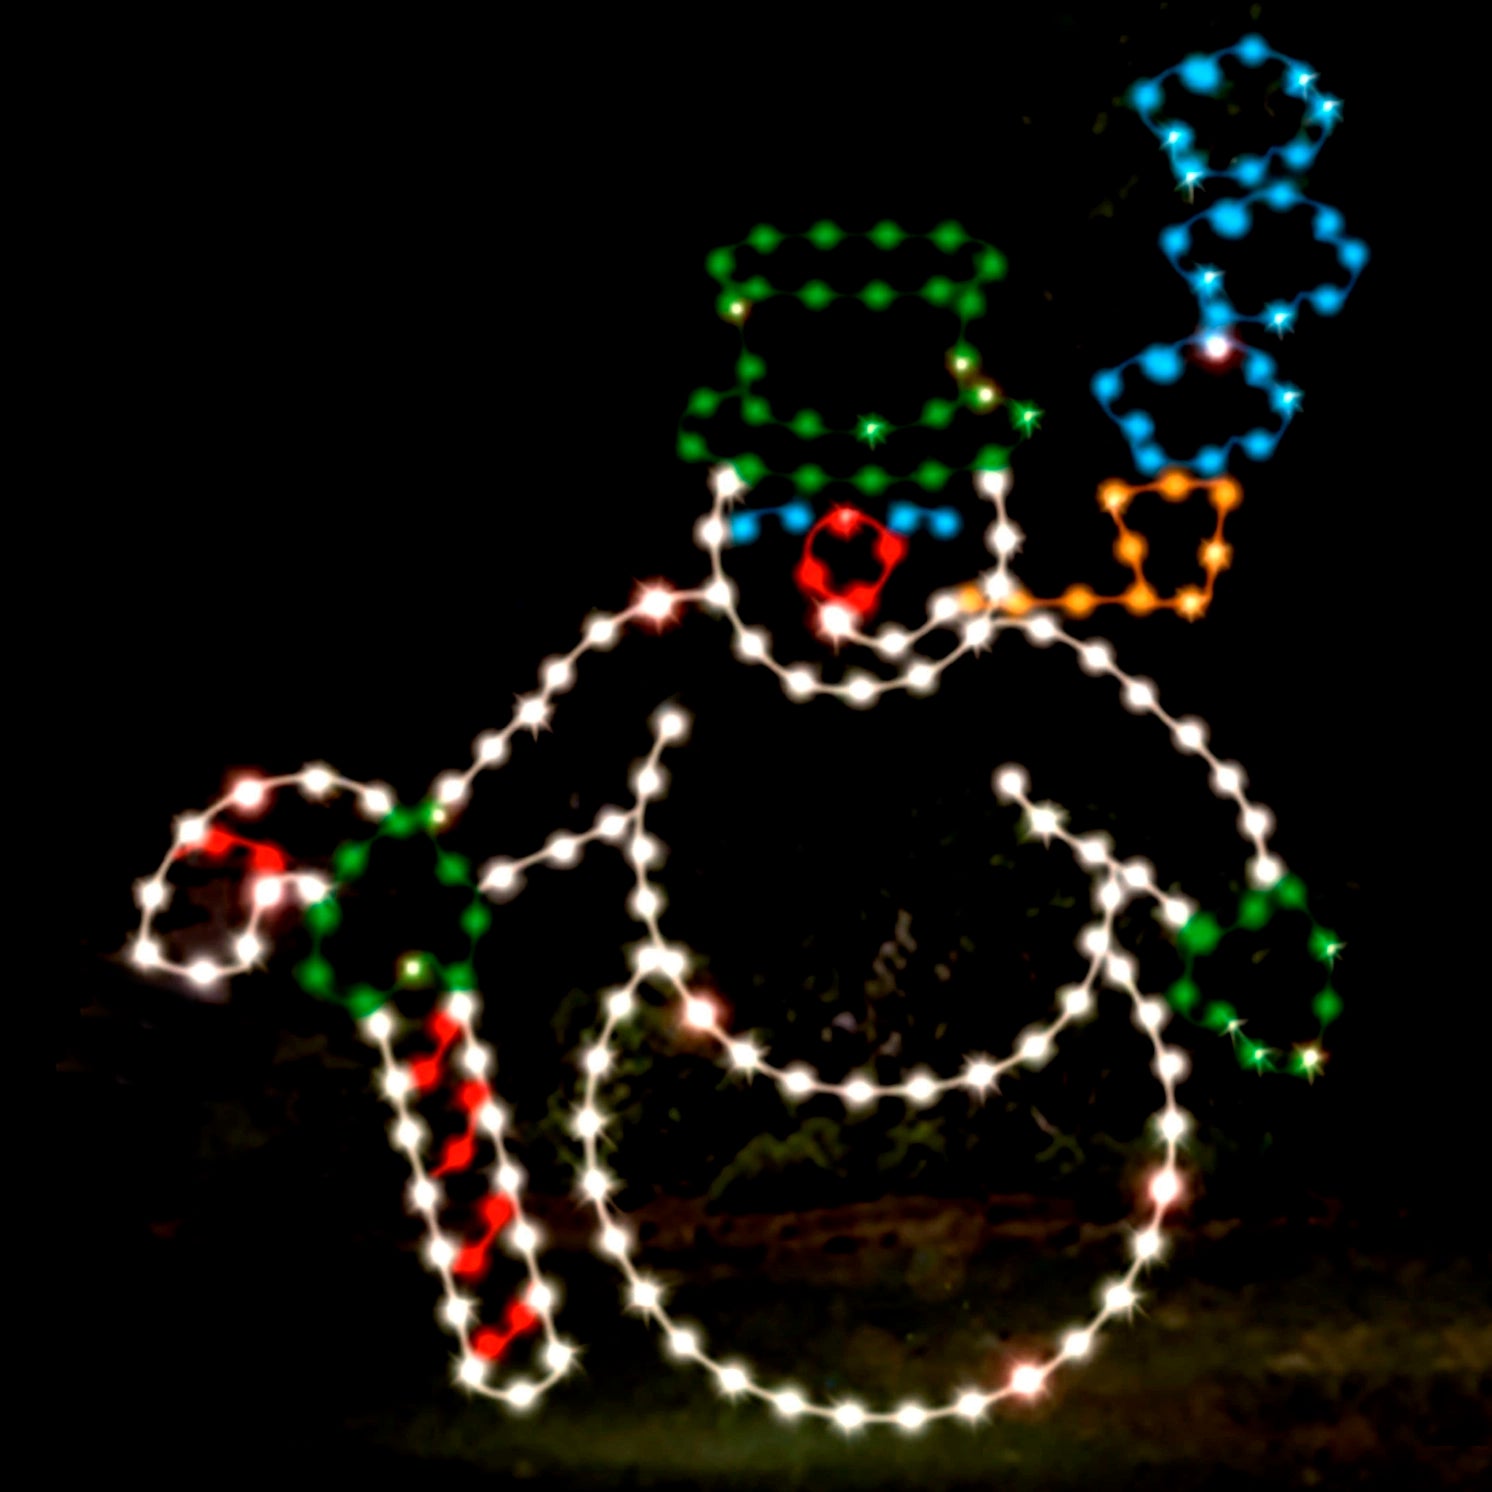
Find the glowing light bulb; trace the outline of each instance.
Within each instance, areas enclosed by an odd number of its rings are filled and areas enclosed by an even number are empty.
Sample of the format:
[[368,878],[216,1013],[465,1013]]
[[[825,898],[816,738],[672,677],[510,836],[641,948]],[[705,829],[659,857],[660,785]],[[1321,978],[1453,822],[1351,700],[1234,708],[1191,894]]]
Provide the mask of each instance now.
[[638,603],[639,610],[647,618],[658,621],[667,619],[671,616],[675,602],[672,592],[662,588],[649,588],[644,591]]
[[1213,772],[1212,781],[1215,791],[1220,795],[1233,795],[1240,791],[1243,784],[1242,774],[1234,765],[1224,763],[1218,766]]
[[819,612],[819,625],[826,636],[837,639],[848,637],[854,630],[856,619],[854,613],[844,606],[832,603],[822,606]]
[[1060,822],[1059,816],[1053,809],[1037,806],[1030,810],[1030,824],[1032,832],[1040,836],[1049,836],[1058,829]]
[[475,745],[474,753],[479,761],[486,765],[494,765],[503,761],[508,756],[508,744],[506,736],[497,732],[489,732],[479,737]]
[[322,765],[313,765],[305,768],[301,775],[301,786],[306,794],[313,797],[320,797],[327,793],[333,785],[333,775],[330,769]]
[[747,490],[747,485],[740,477],[734,467],[722,464],[711,473],[710,482],[715,496],[723,501],[730,501],[738,497]]
[[993,552],[1002,557],[1008,556],[1016,552],[1020,547],[1022,537],[1019,528],[1008,522],[1000,522],[991,526],[988,536],[989,546]]
[[981,588],[986,598],[993,603],[998,603],[1008,598],[1013,590],[1013,583],[1008,575],[999,569],[985,574],[981,582]]
[[1045,1375],[1039,1367],[1027,1364],[1018,1366],[1012,1373],[1010,1383],[1011,1391],[1026,1398],[1040,1391],[1045,1381]]
[[380,819],[388,815],[392,810],[394,801],[392,794],[377,786],[367,788],[360,794],[359,803],[362,812],[371,818]]
[[1029,788],[1029,778],[1024,769],[1017,766],[1009,766],[1000,769],[995,776],[996,791],[1006,800],[1015,799],[1025,795]]
[[1207,733],[1201,723],[1194,720],[1183,720],[1178,722],[1173,733],[1174,742],[1178,749],[1187,752],[1196,752],[1205,744]]
[[981,1090],[987,1089],[996,1080],[997,1070],[994,1063],[982,1060],[971,1063],[965,1072],[964,1079],[969,1086]]
[[1161,1076],[1174,1081],[1180,1079],[1187,1070],[1188,1063],[1185,1054],[1177,1048],[1169,1048],[1160,1054],[1156,1065]]

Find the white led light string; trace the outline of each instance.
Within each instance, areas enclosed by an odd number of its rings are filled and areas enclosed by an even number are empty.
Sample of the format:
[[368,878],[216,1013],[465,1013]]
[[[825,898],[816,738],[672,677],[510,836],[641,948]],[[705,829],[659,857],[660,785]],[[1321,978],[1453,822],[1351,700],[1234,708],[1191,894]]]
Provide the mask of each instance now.
[[[442,1296],[438,1310],[440,1322],[457,1335],[461,1350],[458,1378],[476,1392],[519,1409],[527,1408],[565,1375],[576,1349],[557,1335],[552,1317],[557,1289],[538,1269],[539,1229],[525,1214],[521,1199],[524,1176],[505,1145],[506,1111],[496,1100],[489,1100],[477,1116],[479,1127],[492,1141],[496,1157],[490,1171],[492,1192],[506,1196],[515,1211],[508,1242],[523,1262],[528,1282],[522,1298],[538,1315],[545,1341],[541,1358],[548,1372],[537,1381],[517,1376],[497,1387],[486,1383],[486,1363],[473,1353],[470,1333],[476,1302],[459,1290],[451,1267],[458,1251],[437,1222],[444,1191],[424,1166],[423,1151],[428,1132],[407,1102],[415,1086],[407,1069],[398,1062],[391,1043],[396,1027],[393,1017],[381,1008],[361,1022],[364,1032],[377,1047],[383,1062],[383,1091],[396,1116],[389,1137],[408,1162],[413,1177],[408,1194],[410,1208],[422,1217],[426,1232],[424,1262],[441,1280]],[[495,1066],[490,1048],[479,1039],[473,1024],[478,1006],[474,994],[455,991],[442,1007],[459,1025],[462,1066],[475,1077]]]
[[[801,1064],[779,1068],[752,1042],[731,1035],[718,1024],[714,1003],[690,990],[685,979],[690,955],[663,940],[658,914],[662,894],[646,880],[645,867],[656,849],[646,838],[644,800],[637,804],[636,832],[645,853],[630,855],[637,878],[631,908],[647,927],[648,941],[637,950],[632,978],[608,997],[602,1034],[582,1057],[583,1101],[573,1120],[585,1148],[579,1187],[597,1215],[600,1251],[614,1260],[626,1279],[629,1306],[659,1327],[673,1356],[703,1365],[727,1397],[751,1396],[769,1403],[784,1415],[814,1415],[849,1431],[874,1423],[917,1429],[929,1421],[956,1416],[976,1419],[1005,1397],[1032,1397],[1061,1363],[1086,1356],[1096,1335],[1113,1316],[1126,1314],[1137,1301],[1135,1283],[1145,1266],[1161,1256],[1163,1217],[1183,1190],[1175,1159],[1187,1124],[1174,1093],[1186,1070],[1186,1056],[1159,1038],[1169,1012],[1163,1001],[1142,997],[1134,981],[1134,960],[1117,948],[1113,927],[1117,912],[1137,893],[1154,898],[1170,921],[1182,903],[1153,884],[1149,867],[1139,860],[1121,864],[1098,838],[1076,839],[1060,825],[1060,809],[1030,802],[1021,769],[1007,766],[997,774],[997,792],[1024,809],[1035,833],[1062,840],[1094,874],[1094,898],[1103,918],[1080,933],[1079,945],[1090,957],[1084,980],[1061,991],[1058,1015],[1045,1026],[1024,1033],[1014,1054],[999,1061],[973,1056],[957,1078],[915,1072],[892,1085],[861,1076],[831,1083]],[[773,1079],[790,1101],[828,1093],[852,1109],[888,1097],[924,1106],[959,1088],[982,1096],[1007,1070],[1046,1063],[1060,1031],[1093,1011],[1093,987],[1100,978],[1130,996],[1135,1023],[1149,1036],[1165,1102],[1155,1121],[1164,1159],[1150,1180],[1151,1214],[1134,1239],[1134,1258],[1125,1274],[1103,1287],[1101,1307],[1085,1324],[1068,1332],[1048,1360],[1017,1365],[1003,1385],[991,1390],[968,1389],[940,1407],[905,1404],[886,1410],[870,1410],[852,1400],[823,1405],[789,1387],[766,1387],[744,1364],[715,1357],[702,1347],[698,1332],[677,1322],[666,1309],[662,1284],[638,1270],[631,1260],[632,1239],[608,1197],[617,1183],[599,1164],[597,1138],[608,1122],[598,1094],[612,1059],[610,1042],[619,1024],[633,1012],[637,987],[649,976],[660,975],[677,996],[684,1024],[714,1039],[737,1071]],[[665,739],[662,729],[642,771],[655,770]]]
[[[950,1415],[975,1419],[1000,1400],[1037,1394],[1056,1367],[1085,1355],[1098,1331],[1134,1305],[1139,1274],[1161,1254],[1160,1226],[1181,1189],[1175,1163],[1187,1120],[1174,1099],[1187,1059],[1159,1039],[1167,1008],[1134,985],[1134,961],[1114,941],[1114,917],[1133,898],[1150,898],[1174,928],[1194,912],[1191,901],[1160,888],[1144,861],[1117,861],[1102,838],[1070,835],[1057,808],[1029,800],[1020,768],[1001,768],[995,786],[1002,799],[1020,806],[1035,836],[1061,840],[1092,873],[1099,922],[1085,929],[1079,943],[1091,961],[1082,982],[1063,990],[1058,1014],[1046,1025],[1027,1030],[1006,1058],[972,1057],[956,1077],[913,1071],[894,1084],[859,1074],[831,1083],[800,1064],[779,1067],[749,1041],[722,1030],[711,1007],[686,988],[687,955],[663,941],[659,921],[664,895],[645,875],[661,849],[645,832],[645,804],[663,793],[662,750],[688,732],[684,715],[670,709],[656,717],[654,747],[632,780],[636,801],[630,810],[604,809],[588,831],[554,833],[539,852],[486,865],[481,889],[496,901],[516,895],[533,865],[572,866],[588,843],[621,844],[636,876],[628,910],[648,929],[629,982],[607,997],[602,1035],[584,1059],[584,1102],[574,1121],[585,1152],[580,1191],[596,1214],[599,1244],[625,1275],[630,1307],[661,1327],[674,1355],[702,1364],[724,1393],[764,1399],[783,1413],[816,1416],[849,1431],[873,1423],[913,1428]],[[793,1101],[828,1093],[853,1108],[891,1098],[923,1106],[958,1090],[979,1096],[1008,1071],[1045,1062],[1060,1032],[1089,1011],[1099,979],[1128,995],[1136,1024],[1150,1037],[1165,1104],[1157,1116],[1162,1159],[1152,1178],[1151,1214],[1135,1236],[1135,1256],[1126,1272],[1103,1289],[1101,1309],[1044,1360],[1019,1365],[1002,1386],[965,1392],[948,1405],[871,1410],[854,1403],[818,1404],[790,1389],[765,1387],[743,1365],[714,1358],[666,1311],[660,1286],[634,1268],[630,1235],[609,1200],[612,1183],[598,1163],[597,1137],[607,1121],[598,1104],[613,1032],[632,1010],[639,984],[655,974],[667,981],[690,1025],[715,1040],[735,1069],[768,1077]],[[868,646],[884,659],[908,659],[894,679],[852,673],[841,683],[823,683],[807,664],[781,665],[764,632],[743,622],[722,564],[725,509],[747,489],[728,465],[712,472],[713,506],[695,532],[711,558],[712,580],[692,590],[649,587],[623,612],[592,615],[572,650],[544,661],[537,691],[519,698],[509,724],[477,738],[469,765],[437,776],[432,791],[437,822],[456,812],[482,771],[506,764],[515,734],[549,727],[556,697],[574,685],[579,658],[614,645],[631,623],[661,625],[689,603],[728,617],[739,657],[768,666],[794,700],[829,695],[860,707],[896,688],[925,695],[955,658],[985,649],[1003,630],[1017,629],[1035,646],[1064,643],[1089,675],[1116,679],[1126,709],[1160,719],[1178,752],[1202,758],[1214,793],[1238,804],[1238,831],[1254,850],[1246,869],[1253,886],[1271,887],[1285,871],[1268,847],[1273,815],[1247,798],[1242,768],[1211,753],[1204,724],[1163,710],[1154,684],[1120,669],[1107,642],[1076,639],[1048,614],[997,615],[998,602],[1015,588],[1007,566],[1022,537],[1006,515],[1007,472],[979,471],[974,485],[997,510],[987,538],[998,564],[982,581],[989,608],[957,623],[957,598],[935,592],[922,627],[867,637],[832,604],[819,614],[826,637]],[[425,1262],[442,1280],[441,1318],[461,1343],[457,1376],[473,1390],[521,1409],[533,1404],[573,1366],[576,1349],[554,1330],[554,1287],[539,1271],[540,1238],[518,1201],[523,1176],[507,1150],[501,1105],[494,1099],[479,1118],[496,1151],[491,1180],[514,1204],[512,1248],[525,1263],[527,1300],[544,1328],[544,1374],[488,1385],[488,1362],[471,1352],[471,1302],[459,1292],[450,1269],[451,1246],[438,1226],[442,1192],[420,1158],[426,1131],[409,1107],[410,1086],[392,1051],[393,1018],[381,1010],[363,1022],[383,1061],[385,1093],[396,1114],[390,1137],[411,1166],[410,1204],[426,1223]],[[360,783],[315,763],[297,773],[240,782],[203,812],[177,818],[173,844],[153,875],[136,884],[141,917],[131,952],[138,965],[207,986],[263,965],[269,951],[260,923],[290,888],[308,904],[330,894],[326,878],[306,871],[262,876],[255,882],[250,920],[231,936],[232,959],[167,957],[153,931],[154,917],[170,903],[170,865],[202,841],[221,814],[261,807],[275,790],[293,787],[315,802],[348,791],[366,816],[380,820],[397,806],[392,791],[380,783]],[[450,994],[445,1009],[459,1021],[465,1059],[490,1069],[491,1053],[475,1033],[476,991]],[[906,655],[937,627],[957,631],[957,645],[939,661]]]

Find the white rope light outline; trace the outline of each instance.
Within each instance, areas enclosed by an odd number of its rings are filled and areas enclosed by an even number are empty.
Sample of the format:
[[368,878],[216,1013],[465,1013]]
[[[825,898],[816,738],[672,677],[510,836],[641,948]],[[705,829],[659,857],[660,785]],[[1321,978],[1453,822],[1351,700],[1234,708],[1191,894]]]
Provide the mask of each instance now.
[[[1188,1070],[1187,1055],[1159,1038],[1170,1012],[1163,1000],[1142,996],[1134,981],[1135,963],[1113,936],[1116,912],[1138,896],[1153,899],[1164,922],[1179,928],[1196,908],[1188,898],[1160,889],[1147,862],[1115,859],[1104,836],[1072,836],[1057,805],[1031,801],[1024,769],[1009,765],[995,772],[996,796],[1021,808],[1032,835],[1064,843],[1093,874],[1094,906],[1103,916],[1078,936],[1090,965],[1081,983],[1064,987],[1057,1017],[1022,1033],[1016,1050],[1006,1058],[971,1057],[956,1078],[915,1071],[893,1085],[859,1075],[829,1083],[801,1064],[778,1068],[761,1050],[719,1026],[714,1006],[686,988],[689,955],[661,936],[662,891],[645,876],[661,848],[645,831],[646,803],[663,795],[662,750],[687,735],[687,716],[670,708],[654,717],[655,744],[633,777],[634,806],[602,809],[590,831],[553,833],[543,849],[519,859],[495,859],[483,870],[482,891],[499,902],[517,895],[531,866],[573,866],[588,842],[618,843],[632,830],[624,852],[636,874],[627,909],[648,930],[627,983],[608,994],[602,1034],[582,1059],[584,1096],[573,1122],[584,1147],[579,1191],[597,1215],[597,1245],[624,1273],[630,1308],[663,1328],[672,1355],[704,1365],[724,1395],[764,1400],[786,1417],[815,1416],[849,1432],[878,1423],[910,1430],[955,1415],[974,1421],[1004,1399],[1034,1397],[1058,1367],[1086,1356],[1104,1325],[1137,1305],[1136,1281],[1163,1253],[1162,1223],[1185,1189],[1176,1164],[1189,1119],[1176,1103],[1176,1088]],[[1163,1158],[1149,1180],[1150,1217],[1133,1237],[1134,1257],[1125,1273],[1103,1286],[1100,1309],[1043,1361],[1019,1364],[999,1388],[966,1391],[942,1406],[868,1410],[855,1401],[819,1405],[790,1388],[768,1389],[741,1364],[717,1359],[666,1312],[661,1286],[632,1265],[630,1236],[608,1198],[615,1182],[599,1166],[596,1140],[607,1119],[597,1105],[613,1031],[634,1010],[636,989],[650,976],[660,976],[679,999],[686,1023],[719,1042],[736,1071],[764,1074],[792,1100],[830,1093],[852,1108],[890,1098],[924,1106],[957,1089],[982,1095],[1007,1071],[1045,1063],[1061,1030],[1092,1012],[1098,980],[1129,995],[1134,1023],[1150,1038],[1165,1104],[1155,1117]],[[1050,614],[990,615],[1014,588],[1008,564],[1023,538],[1006,514],[1007,470],[976,472],[975,487],[997,510],[986,539],[998,562],[982,583],[990,608],[955,625],[960,603],[947,591],[932,594],[927,622],[910,633],[890,627],[873,640],[859,631],[852,615],[831,603],[818,616],[825,637],[867,645],[884,659],[898,659],[938,627],[958,630],[957,646],[939,661],[912,656],[893,680],[853,671],[840,683],[823,683],[809,664],[781,665],[764,630],[745,625],[720,557],[728,532],[722,515],[748,488],[726,464],[712,471],[713,505],[696,527],[696,539],[710,554],[712,579],[693,590],[651,585],[619,614],[594,613],[570,652],[544,660],[537,692],[520,697],[508,725],[477,737],[469,766],[440,774],[433,785],[437,822],[455,812],[482,771],[503,766],[520,729],[536,735],[550,723],[554,697],[574,686],[579,658],[614,646],[629,623],[671,621],[680,605],[696,604],[731,621],[737,657],[767,665],[795,701],[828,695],[862,707],[895,688],[926,695],[955,658],[982,651],[1004,630],[1018,630],[1036,647],[1062,642],[1087,674],[1118,680],[1126,709],[1161,720],[1177,750],[1207,763],[1212,792],[1239,805],[1238,830],[1255,851],[1246,864],[1250,884],[1265,889],[1283,877],[1284,865],[1268,850],[1274,815],[1246,797],[1243,768],[1212,753],[1204,722],[1164,711],[1153,682],[1120,669],[1108,642],[1073,638]],[[578,1352],[553,1326],[558,1289],[539,1271],[540,1232],[521,1210],[522,1172],[508,1150],[506,1111],[494,1097],[478,1118],[494,1144],[492,1184],[515,1208],[510,1248],[521,1257],[529,1282],[524,1296],[544,1328],[544,1376],[487,1383],[488,1363],[471,1351],[471,1301],[457,1290],[450,1266],[454,1251],[437,1224],[442,1192],[420,1158],[427,1132],[407,1102],[412,1085],[394,1055],[395,1020],[381,1009],[361,1023],[382,1058],[384,1093],[396,1113],[389,1137],[411,1166],[409,1205],[426,1223],[425,1263],[441,1280],[440,1318],[461,1343],[455,1377],[471,1390],[520,1410],[534,1406],[573,1366]],[[262,966],[269,951],[260,922],[290,887],[307,904],[331,892],[323,876],[301,872],[259,877],[248,923],[231,936],[231,960],[168,958],[153,932],[154,916],[170,904],[170,865],[204,837],[221,813],[259,808],[276,789],[293,787],[315,802],[347,790],[367,817],[380,820],[397,806],[386,784],[357,782],[315,762],[292,774],[242,780],[204,811],[177,817],[173,844],[154,873],[135,885],[141,916],[130,953],[138,966],[208,986]],[[493,1055],[475,1031],[476,991],[450,993],[443,1008],[461,1027],[461,1060],[474,1074],[489,1070]]]

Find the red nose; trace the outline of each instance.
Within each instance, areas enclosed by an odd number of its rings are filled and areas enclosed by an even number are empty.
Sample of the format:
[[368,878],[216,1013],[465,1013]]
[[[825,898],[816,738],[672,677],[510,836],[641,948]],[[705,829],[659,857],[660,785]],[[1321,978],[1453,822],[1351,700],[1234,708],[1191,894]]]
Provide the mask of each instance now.
[[[840,504],[815,523],[806,536],[802,556],[794,571],[794,580],[810,599],[824,604],[836,603],[854,611],[862,618],[872,615],[878,606],[881,591],[895,566],[907,555],[907,540],[893,533],[877,520],[852,505]],[[867,527],[875,531],[876,537],[872,551],[882,570],[875,581],[854,581],[842,588],[837,587],[827,564],[814,553],[814,543],[820,534],[847,541]]]

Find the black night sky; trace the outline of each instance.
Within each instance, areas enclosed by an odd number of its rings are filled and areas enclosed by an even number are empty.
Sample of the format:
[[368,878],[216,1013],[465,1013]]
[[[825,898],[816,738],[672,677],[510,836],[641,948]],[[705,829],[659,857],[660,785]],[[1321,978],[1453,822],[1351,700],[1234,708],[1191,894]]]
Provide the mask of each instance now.
[[[1425,819],[1460,813],[1475,743],[1464,706],[1435,702],[1444,536],[1413,402],[1426,363],[1414,315],[1431,193],[1415,172],[1394,41],[1347,8],[1154,4],[857,18],[822,32],[742,14],[720,31],[654,16],[549,22],[546,32],[276,44],[262,72],[207,47],[191,70],[149,66],[92,143],[77,185],[87,264],[72,398],[93,497],[62,534],[78,646],[67,667],[78,749],[68,975],[55,997],[63,1298],[57,1465],[177,1484],[354,1474],[370,1485],[691,1485],[1034,1486],[1473,1485],[1492,1369],[1485,1236],[1485,979],[1464,956],[1463,894]],[[1121,583],[1095,488],[1133,474],[1124,443],[1087,392],[1094,371],[1195,328],[1195,307],[1155,243],[1188,209],[1123,93],[1132,81],[1254,30],[1317,67],[1348,112],[1306,179],[1374,255],[1340,317],[1305,316],[1278,356],[1306,403],[1269,463],[1233,462],[1245,499],[1228,530],[1237,555],[1204,621],[1103,611],[1073,632],[1107,638],[1175,713],[1200,715],[1280,822],[1274,843],[1344,945],[1326,1077],[1314,1085],[1241,1073],[1223,1038],[1176,1022],[1196,1069],[1181,1096],[1200,1124],[1194,1199],[1154,1299],[1179,1290],[1231,1374],[1170,1386],[1162,1361],[1185,1336],[1143,1319],[1105,1349],[1145,1365],[1144,1434],[1105,1424],[1089,1462],[1050,1449],[1095,1410],[1078,1396],[1021,1425],[934,1436],[878,1462],[874,1440],[773,1425],[767,1410],[719,1406],[617,1311],[606,1265],[564,1246],[567,1175],[543,1137],[528,1158],[587,1372],[519,1422],[456,1391],[364,1045],[339,1009],[307,1000],[289,975],[306,935],[286,919],[270,966],[212,1002],[139,977],[120,955],[136,920],[129,888],[165,851],[173,815],[209,802],[235,770],[285,772],[317,759],[415,800],[527,691],[592,610],[619,610],[646,579],[697,584],[707,567],[690,531],[708,502],[703,469],[674,459],[677,419],[692,388],[729,386],[736,334],[716,316],[704,256],[756,226],[960,223],[1010,260],[974,338],[1004,389],[1045,409],[1041,432],[1016,451],[1010,511],[1027,536],[1017,571],[1035,587]],[[1235,898],[1245,847],[1201,771],[1069,660],[1013,637],[951,669],[934,698],[800,705],[732,656],[727,624],[692,612],[681,627],[586,658],[547,731],[483,783],[449,844],[475,860],[525,851],[619,800],[664,700],[695,717],[657,816],[672,936],[698,950],[739,1023],[839,1074],[889,1035],[898,1062],[956,1063],[966,1041],[1008,1042],[1074,968],[1086,881],[1061,850],[1022,847],[989,773],[1014,759],[1046,796],[1219,909]],[[950,1102],[936,1151],[883,1171],[869,1127],[841,1163],[754,1168],[709,1204],[719,1214],[1055,1195],[1077,1226],[1121,1218],[1129,1142],[1156,1101],[1140,1056],[1110,1069],[1098,1026],[1051,1089],[1010,1090],[1010,1149]],[[487,1029],[520,1122],[545,1122],[597,992],[623,977],[622,871],[599,851],[575,872],[538,872],[481,948]],[[836,311],[749,328],[780,409],[811,404],[836,421],[944,393],[948,317]],[[639,1205],[693,1205],[763,1126],[791,1129],[774,1094],[737,1104],[661,1024],[626,1147]],[[1319,972],[1284,919],[1217,974],[1266,1037],[1306,1038]],[[344,932],[340,955],[376,982],[402,948],[433,947],[450,920],[413,848]],[[792,660],[822,656],[790,578],[797,545],[773,529],[738,557],[743,608]],[[987,566],[974,498],[954,482],[966,530],[944,546],[923,535],[884,593],[884,619],[916,625],[927,590]],[[1303,1339],[1379,1344],[1315,1374],[1249,1367],[1250,1324],[1272,1293],[1320,1308]],[[1150,407],[1183,446],[1255,421],[1258,396],[1198,371]],[[1323,247],[1272,224],[1239,247],[1233,294],[1293,292],[1331,272]],[[862,1314],[889,1340],[942,1328],[879,1304],[826,1274],[826,1327],[783,1321],[774,1362],[803,1376],[791,1332],[853,1335]],[[1280,100],[1246,88],[1193,116],[1224,154],[1288,129]],[[1197,510],[1137,510],[1162,588],[1193,580]],[[322,864],[354,817],[292,809],[263,832]],[[702,1316],[749,1316],[750,1277],[713,1302],[699,1257],[668,1260]],[[863,283],[862,259],[785,249],[764,273]],[[902,917],[916,945],[889,1002],[859,994]],[[1067,1171],[1031,1127],[1035,1105],[1093,1164]],[[843,1380],[844,1391],[934,1393],[899,1356],[898,1377]],[[1233,1408],[1219,1430],[1193,1407],[1213,1381]],[[1458,756],[1438,763],[1416,742],[1427,714]],[[1141,943],[1162,987],[1176,964],[1153,929]],[[879,272],[914,283],[926,268],[915,245]],[[852,470],[867,454],[845,442],[813,457]],[[754,446],[803,460],[791,436],[765,431]],[[1135,1035],[1110,1006],[1116,1047]]]

